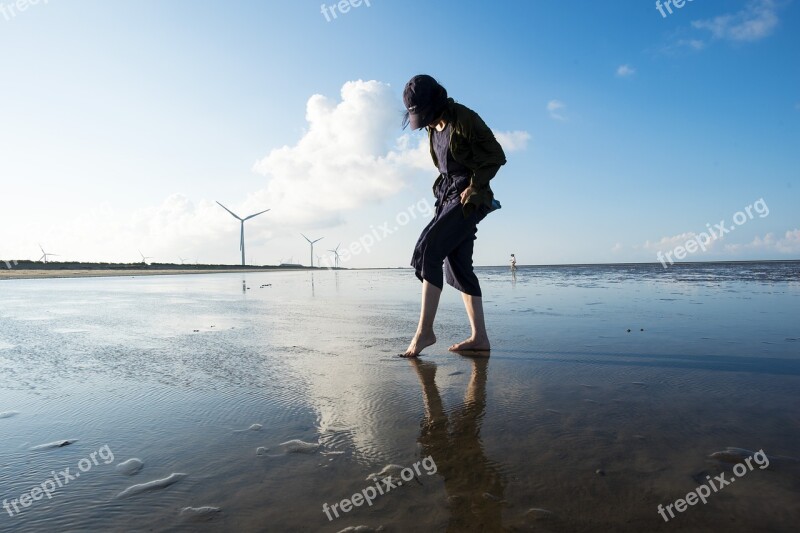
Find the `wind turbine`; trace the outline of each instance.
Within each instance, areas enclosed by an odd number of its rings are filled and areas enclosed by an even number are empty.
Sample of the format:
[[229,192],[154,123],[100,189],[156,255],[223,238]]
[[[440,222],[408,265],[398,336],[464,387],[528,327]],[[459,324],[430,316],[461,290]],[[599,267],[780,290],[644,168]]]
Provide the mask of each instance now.
[[317,239],[312,241],[307,237],[303,234],[301,233],[302,236],[310,243],[311,251],[311,266],[313,269],[313,245],[320,240],[322,240],[322,238]]
[[143,264],[147,264],[147,259],[152,259],[152,257],[147,257],[139,250],[138,250],[142,258],[142,262]]
[[49,262],[48,261],[48,257],[51,256],[58,256],[58,254],[54,254],[45,252],[41,244],[39,244],[41,250],[43,254],[40,258],[39,261],[43,261],[45,263]]
[[335,268],[339,268],[339,262],[340,256],[338,252],[338,250],[341,245],[341,243],[340,242],[335,249],[328,250],[328,251],[333,253],[334,254],[335,262]]
[[244,219],[240,217],[227,208],[219,202],[217,200],[218,205],[219,205],[228,212],[234,217],[239,220],[241,224],[240,243],[240,248],[242,255],[242,266],[246,266],[245,259],[245,251],[244,228],[244,222],[270,210],[269,209],[262,211],[246,217]]

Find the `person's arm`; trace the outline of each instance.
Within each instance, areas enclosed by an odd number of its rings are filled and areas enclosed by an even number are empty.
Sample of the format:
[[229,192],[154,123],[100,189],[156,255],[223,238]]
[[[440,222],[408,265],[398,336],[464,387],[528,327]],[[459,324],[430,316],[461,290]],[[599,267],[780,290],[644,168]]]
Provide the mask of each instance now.
[[474,170],[471,182],[472,187],[478,189],[484,188],[496,174],[501,166],[506,163],[504,151],[491,130],[485,123],[478,114],[473,112],[471,115],[467,132],[467,139],[471,146],[477,166]]

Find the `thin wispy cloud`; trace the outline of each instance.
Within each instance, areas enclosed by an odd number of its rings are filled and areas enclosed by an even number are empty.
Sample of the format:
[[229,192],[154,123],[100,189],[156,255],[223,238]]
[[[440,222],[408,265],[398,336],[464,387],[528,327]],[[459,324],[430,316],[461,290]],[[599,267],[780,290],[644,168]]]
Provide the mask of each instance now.
[[563,112],[567,106],[563,102],[553,99],[548,102],[546,108],[551,118],[555,120],[563,121],[567,120],[567,119]]
[[704,49],[706,45],[705,42],[699,39],[681,39],[676,42],[677,47],[685,47],[690,48],[694,50],[700,50]]
[[771,35],[777,26],[779,21],[777,13],[777,8],[773,0],[753,0],[743,9],[735,13],[729,13],[705,20],[692,21],[692,26],[697,29],[710,31],[713,38],[737,42],[751,42],[759,40]]
[[616,75],[623,78],[632,76],[636,73],[636,69],[627,64],[624,64],[619,66],[616,70]]
[[[666,236],[657,241],[651,241],[647,240],[642,246],[643,250],[648,250],[665,252],[671,250],[679,246],[685,245],[686,242],[695,238],[697,234],[694,232],[685,232],[683,233],[671,236]],[[709,242],[705,247],[710,250],[718,240],[714,239]]]

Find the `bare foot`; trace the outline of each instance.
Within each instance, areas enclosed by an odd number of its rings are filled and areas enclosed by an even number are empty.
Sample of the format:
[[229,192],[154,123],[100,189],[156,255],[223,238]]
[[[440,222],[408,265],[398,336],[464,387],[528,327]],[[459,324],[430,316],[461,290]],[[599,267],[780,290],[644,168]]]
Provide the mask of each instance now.
[[405,353],[400,356],[405,357],[417,357],[421,352],[425,348],[432,345],[436,342],[436,337],[433,331],[431,330],[424,332],[417,332],[411,342]]
[[458,352],[464,352],[475,353],[475,352],[487,355],[490,351],[490,344],[488,339],[476,339],[472,337],[459,343],[454,344],[449,347],[449,351]]

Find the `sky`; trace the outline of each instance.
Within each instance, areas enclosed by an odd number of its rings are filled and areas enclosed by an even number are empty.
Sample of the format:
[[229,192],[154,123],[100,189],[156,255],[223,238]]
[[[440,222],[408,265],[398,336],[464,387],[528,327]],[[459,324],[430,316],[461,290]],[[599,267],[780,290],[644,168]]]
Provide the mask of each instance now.
[[337,244],[345,267],[408,267],[416,239],[432,216],[434,168],[424,133],[401,129],[403,85],[417,73],[434,75],[454,99],[479,113],[504,147],[508,160],[491,183],[502,208],[480,222],[474,257],[476,266],[506,264],[512,252],[521,264],[800,259],[800,8],[798,0],[699,0],[656,5],[650,1],[476,1],[368,0],[339,3],[301,0],[205,1],[0,0],[0,260],[40,259],[43,247],[56,260],[131,262],[146,255],[156,262],[239,263],[239,222],[214,202],[220,202],[242,217],[268,209],[244,226],[248,264],[310,263],[310,249],[302,234],[316,240],[314,261],[329,264]]

